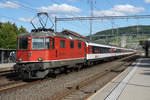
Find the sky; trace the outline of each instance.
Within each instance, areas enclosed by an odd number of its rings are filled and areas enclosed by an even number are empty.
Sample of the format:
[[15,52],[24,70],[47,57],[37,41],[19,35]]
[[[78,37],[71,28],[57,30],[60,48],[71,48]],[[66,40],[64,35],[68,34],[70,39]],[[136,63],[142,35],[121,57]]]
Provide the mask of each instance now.
[[[47,12],[52,20],[52,22],[55,16],[58,18],[65,17],[63,18],[72,17],[85,17],[90,16],[90,1],[92,0],[0,0],[0,22],[5,22],[9,21],[16,24],[18,27],[23,26],[29,31],[33,28],[30,22],[36,15],[36,13],[41,12]],[[93,16],[118,16],[137,15],[146,15],[150,14],[150,0],[93,0]],[[129,26],[136,25],[149,25],[150,23],[150,19],[131,19],[133,20],[126,19],[124,20],[121,19],[117,20],[103,20],[93,21],[93,28],[92,26],[93,31],[92,32],[93,34],[99,31],[100,31],[113,28]],[[89,21],[64,21],[62,22],[58,22],[57,25],[57,31],[61,31],[65,29],[68,29],[77,32],[82,35],[87,36],[85,35],[89,35],[90,25],[89,26]],[[37,20],[35,19],[33,20],[37,27],[39,25]],[[48,22],[48,27],[52,26],[51,22]]]

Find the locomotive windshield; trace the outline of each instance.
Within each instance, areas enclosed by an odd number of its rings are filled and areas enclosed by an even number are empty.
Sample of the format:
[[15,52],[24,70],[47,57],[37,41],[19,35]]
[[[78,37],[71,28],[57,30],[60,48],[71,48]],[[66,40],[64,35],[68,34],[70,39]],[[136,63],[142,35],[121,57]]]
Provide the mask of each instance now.
[[43,37],[35,37],[37,38],[32,38],[32,49],[39,49],[50,48],[50,38],[46,37],[47,38]]
[[40,37],[36,38],[32,38],[32,49],[43,49],[44,47],[44,37]]
[[19,38],[18,41],[18,49],[23,50],[29,49],[28,48],[28,38],[24,38],[26,37],[22,38]]

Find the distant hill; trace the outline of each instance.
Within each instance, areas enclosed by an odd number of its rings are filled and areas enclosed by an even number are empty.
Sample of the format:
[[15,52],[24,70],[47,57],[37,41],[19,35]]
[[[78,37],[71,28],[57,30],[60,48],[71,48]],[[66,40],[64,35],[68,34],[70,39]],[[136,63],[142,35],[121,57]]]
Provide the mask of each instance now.
[[[94,41],[98,39],[105,38],[105,36],[114,36],[118,35],[116,36],[130,35],[138,35],[136,34],[141,35],[141,34],[144,35],[150,35],[150,25],[138,25],[138,34],[137,31],[137,26],[133,26],[123,27],[117,28],[119,29],[115,28],[114,27],[113,32],[112,34],[112,29],[111,29],[100,31],[92,35],[92,40]],[[90,37],[88,36],[87,36],[88,38]],[[117,32],[118,30],[118,34]]]
[[[119,32],[118,30],[118,35],[131,34],[136,34],[137,32],[137,26],[130,26],[126,27],[124,27],[118,28]],[[139,25],[138,28],[138,34],[142,34],[140,33],[145,34],[150,34],[150,25]],[[98,32],[95,34],[93,35],[111,35],[112,33],[112,29],[107,29],[109,30],[106,30]],[[115,35],[116,33],[117,35],[117,29],[113,29]]]
[[[125,36],[127,44],[126,48],[127,47],[131,48],[129,47],[134,46],[140,42],[138,41],[145,39],[149,39],[150,37],[150,25],[138,25],[138,34],[137,31],[137,26],[135,26],[121,27],[117,29],[115,28],[114,27],[113,32],[112,34],[112,29],[104,30],[105,31],[100,31],[92,35],[92,40],[98,43],[101,43],[114,45],[121,46],[121,41],[124,36]],[[90,37],[88,36],[87,36],[88,38]]]

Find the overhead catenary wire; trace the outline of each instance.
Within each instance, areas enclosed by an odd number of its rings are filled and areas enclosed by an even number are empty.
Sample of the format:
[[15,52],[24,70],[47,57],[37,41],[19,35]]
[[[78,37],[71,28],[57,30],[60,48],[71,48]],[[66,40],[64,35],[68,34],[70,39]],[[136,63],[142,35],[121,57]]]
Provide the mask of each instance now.
[[22,3],[18,2],[14,0],[13,1],[11,0],[5,0],[16,4],[19,4],[20,8],[25,9],[23,10],[27,10],[33,13],[38,12],[39,12],[37,9],[33,8],[28,5],[26,5]]
[[[32,5],[26,2],[20,2],[16,1],[12,0],[14,1],[10,0],[3,0],[3,2],[8,1],[19,5],[19,9],[20,8],[29,12],[35,13],[39,13],[41,11],[36,8],[31,7]],[[49,19],[48,19],[52,24],[52,28],[54,25],[54,24],[50,17],[48,15]],[[11,18],[7,17],[7,19],[13,19],[14,21],[14,18]],[[43,27],[43,24],[41,24],[42,25]],[[32,22],[31,24],[33,24]],[[32,20],[31,19],[31,21],[32,21]],[[20,20],[20,22],[21,22],[21,21]],[[40,21],[40,23],[41,23],[41,22]],[[44,26],[45,26],[46,25],[44,25]]]
[[14,18],[9,16],[10,17],[3,15],[0,14],[0,17],[8,19],[19,22],[22,22],[19,20]]
[[[6,3],[7,1],[17,4],[19,4],[19,8],[21,8],[25,10],[25,9],[29,9],[33,11],[34,10],[36,10],[30,7],[28,7],[15,1],[9,0],[1,0],[1,2]],[[17,21],[20,21],[14,18],[9,16],[9,17],[5,15],[0,14],[2,15],[0,15],[1,17],[5,17],[5,18]]]
[[[21,8],[25,10],[28,9],[28,12],[30,9],[30,13],[32,10],[32,14],[33,13],[35,13],[35,9],[34,8],[34,12],[33,11],[33,8],[28,7],[15,1],[9,0],[1,0],[1,2],[5,3],[7,1],[17,4],[19,4],[19,8]],[[0,18],[1,17],[15,21],[19,22],[23,22],[18,19],[8,16],[0,14]]]

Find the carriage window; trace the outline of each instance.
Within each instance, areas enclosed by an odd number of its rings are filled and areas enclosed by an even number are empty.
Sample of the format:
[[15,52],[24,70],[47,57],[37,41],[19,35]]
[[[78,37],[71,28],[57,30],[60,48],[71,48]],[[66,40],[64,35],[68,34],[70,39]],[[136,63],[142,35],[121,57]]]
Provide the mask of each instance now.
[[94,47],[90,46],[88,47],[89,53],[93,53],[93,52],[92,48]]
[[[43,49],[44,47],[44,37],[40,37],[36,38],[32,38],[32,49]],[[48,41],[48,40],[47,39],[47,41]]]
[[28,38],[19,38],[18,41],[18,49],[21,49],[19,50],[23,49],[26,50],[24,49],[28,49]]
[[70,41],[70,48],[74,48],[74,41]]
[[93,45],[92,49],[92,53],[95,53],[95,47]]
[[60,48],[65,48],[65,40],[60,40]]
[[81,42],[78,42],[78,48],[81,48]]

